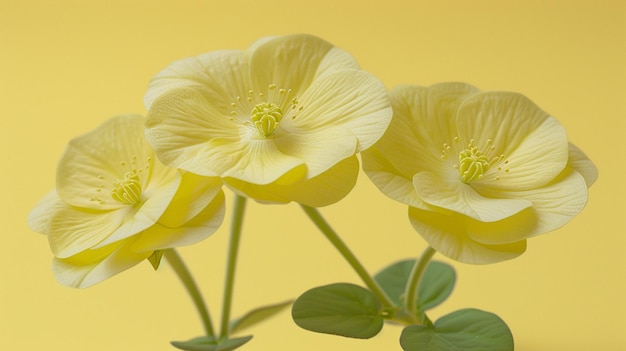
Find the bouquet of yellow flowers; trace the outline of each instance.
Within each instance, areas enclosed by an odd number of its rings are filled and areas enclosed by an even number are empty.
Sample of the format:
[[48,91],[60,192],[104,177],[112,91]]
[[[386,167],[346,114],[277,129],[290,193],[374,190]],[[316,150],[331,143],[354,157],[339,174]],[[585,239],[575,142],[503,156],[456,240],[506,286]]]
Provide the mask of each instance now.
[[[239,348],[253,337],[240,335],[241,331],[290,306],[294,323],[309,331],[366,339],[377,335],[385,323],[404,326],[399,343],[404,351],[466,350],[497,351],[514,350],[514,341],[508,326],[495,314],[477,309],[462,309],[432,321],[426,312],[448,299],[457,277],[451,265],[430,260],[437,252],[456,261],[472,264],[491,264],[514,258],[525,252],[527,239],[562,227],[585,207],[589,188],[597,178],[596,166],[569,140],[561,124],[520,93],[484,91],[465,83],[443,83],[430,86],[400,86],[388,91],[381,81],[361,69],[350,54],[311,34],[261,38],[245,50],[222,50],[176,61],[154,76],[143,99],[148,115],[122,115],[111,118],[95,130],[71,140],[57,167],[56,187],[36,205],[28,217],[30,228],[47,236],[53,256],[53,273],[61,284],[77,288],[89,287],[147,260],[157,270],[164,256],[185,285],[203,321],[205,335],[170,343],[180,350],[225,351]],[[263,203],[297,203],[361,278],[364,286],[340,282],[310,289],[294,300],[260,307],[237,319],[230,316],[238,249],[247,198]],[[408,220],[429,246],[419,258],[396,262],[372,276],[317,210],[341,200],[353,190],[361,166],[372,182],[387,196],[408,206]],[[221,226],[225,213],[223,186],[235,194],[220,330],[216,331],[200,291],[175,248],[205,240]]]

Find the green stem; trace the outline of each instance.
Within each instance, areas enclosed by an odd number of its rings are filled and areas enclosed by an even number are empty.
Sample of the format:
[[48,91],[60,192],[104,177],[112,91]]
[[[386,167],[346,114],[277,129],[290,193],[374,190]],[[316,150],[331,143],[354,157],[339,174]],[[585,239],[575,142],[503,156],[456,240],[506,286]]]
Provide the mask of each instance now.
[[374,280],[355,256],[337,234],[324,219],[317,209],[305,205],[301,205],[305,212],[318,228],[349,263],[372,293],[376,296],[385,309],[394,307],[393,303],[378,283]]
[[436,252],[432,247],[428,246],[421,256],[419,260],[417,260],[412,270],[407,283],[405,293],[405,301],[406,309],[411,313],[417,312],[417,292],[421,279],[430,261]]
[[236,265],[244,215],[246,202],[247,198],[237,195],[235,195],[231,227],[231,233],[225,283],[222,314],[220,338],[227,338],[229,334],[230,315],[233,295],[235,272]]
[[198,287],[179,254],[173,249],[166,249],[164,252],[165,257],[170,264],[190,295],[197,310],[201,317],[204,327],[206,335],[214,338],[215,334],[213,328],[208,309],[203,299]]

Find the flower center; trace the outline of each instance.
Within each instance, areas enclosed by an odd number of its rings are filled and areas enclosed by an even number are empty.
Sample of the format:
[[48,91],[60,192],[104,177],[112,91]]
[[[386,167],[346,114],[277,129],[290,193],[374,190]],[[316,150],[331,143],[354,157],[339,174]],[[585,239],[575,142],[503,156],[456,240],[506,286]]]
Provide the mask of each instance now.
[[142,189],[140,180],[137,172],[134,170],[125,174],[123,179],[114,182],[112,192],[111,190],[111,195],[116,201],[127,204],[135,204],[140,201],[142,193]]
[[143,192],[142,184],[145,184],[145,179],[149,179],[151,174],[153,161],[151,156],[147,156],[143,161],[138,160],[134,154],[128,162],[124,161],[119,162],[119,166],[122,167],[119,174],[125,170],[127,171],[121,179],[109,178],[102,174],[97,175],[97,185],[94,192],[90,194],[89,200],[100,205],[110,205],[110,200],[102,199],[102,194],[110,192],[112,199],[119,203],[134,205],[140,202]]
[[[444,142],[441,154],[441,158],[447,160],[449,155],[458,153],[458,164],[452,165],[459,173],[461,179],[464,183],[468,184],[476,180],[483,178],[487,171],[496,164],[500,164],[497,168],[498,171],[503,171],[503,169],[508,163],[508,159],[502,164],[499,163],[504,159],[504,155],[500,155],[494,156],[495,148],[491,139],[488,139],[486,144],[482,148],[475,145],[474,139],[470,139],[470,141],[465,148],[462,148],[459,136],[455,137],[452,145]],[[495,176],[494,180],[499,180],[500,176]],[[506,168],[504,172],[510,172]]]
[[234,102],[229,103],[232,108],[230,112],[230,119],[236,123],[241,123],[255,129],[261,137],[266,138],[272,136],[276,131],[279,126],[279,122],[285,118],[295,119],[298,113],[303,110],[303,107],[293,93],[291,89],[285,89],[279,88],[274,84],[270,84],[264,92],[256,92],[249,89],[246,96],[237,96]]
[[273,134],[275,130],[282,118],[283,113],[279,106],[273,103],[262,102],[254,106],[251,113],[251,119],[254,125],[262,136],[267,137]]
[[470,142],[467,147],[459,153],[459,171],[462,181],[468,184],[473,181],[482,178],[485,172],[489,169],[490,165],[489,158]]

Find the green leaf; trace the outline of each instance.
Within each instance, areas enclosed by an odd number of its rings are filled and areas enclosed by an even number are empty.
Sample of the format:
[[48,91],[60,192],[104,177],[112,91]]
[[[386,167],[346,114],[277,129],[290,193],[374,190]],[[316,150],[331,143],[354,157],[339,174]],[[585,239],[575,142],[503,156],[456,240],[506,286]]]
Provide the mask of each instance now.
[[293,303],[293,299],[288,301],[282,302],[277,304],[265,306],[255,309],[249,312],[243,316],[231,322],[230,329],[231,333],[236,333],[241,331],[265,320],[271,317],[280,312]]
[[[418,288],[418,309],[423,312],[436,306],[445,301],[452,291],[455,284],[456,276],[454,269],[450,265],[440,262],[432,261],[427,267]],[[405,305],[404,298],[405,288],[416,260],[403,260],[391,265],[377,274],[374,278],[396,305],[400,307]]]
[[190,340],[182,342],[180,341],[172,341],[171,344],[176,348],[187,351],[224,351],[235,350],[249,341],[252,337],[251,334],[250,336],[228,339],[219,340],[212,337],[206,336],[194,338]]
[[296,324],[302,328],[311,331],[348,337],[365,339],[370,338],[378,334],[382,328],[383,322],[380,303],[370,291],[357,285],[345,283],[338,283],[311,289],[299,297],[295,302],[292,309],[292,316]]
[[404,297],[405,287],[412,269],[415,263],[415,260],[404,260],[395,263],[387,267],[375,275],[374,278],[381,287],[394,303],[395,305],[400,307],[404,305]]
[[450,295],[454,287],[456,279],[456,274],[454,270],[450,265],[440,262],[433,261],[428,265],[418,288],[418,310],[422,312],[437,306],[447,299]]
[[400,338],[400,343],[404,351],[512,351],[514,347],[513,337],[506,323],[495,314],[475,309],[463,309],[444,316],[434,323],[434,327],[420,326],[410,326],[404,329]]

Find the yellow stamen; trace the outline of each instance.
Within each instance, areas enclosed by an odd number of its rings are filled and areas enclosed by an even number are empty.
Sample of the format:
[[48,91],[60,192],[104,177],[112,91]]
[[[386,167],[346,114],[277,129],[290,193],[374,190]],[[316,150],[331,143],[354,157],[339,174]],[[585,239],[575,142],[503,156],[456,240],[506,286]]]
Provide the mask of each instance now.
[[262,136],[267,137],[273,134],[278,125],[282,118],[283,114],[279,106],[273,103],[262,102],[254,106],[251,113],[251,119],[254,125]]
[[136,171],[130,171],[125,174],[123,179],[116,181],[112,190],[111,195],[116,201],[127,204],[135,204],[140,201],[142,193],[142,189],[140,180],[138,175]]

